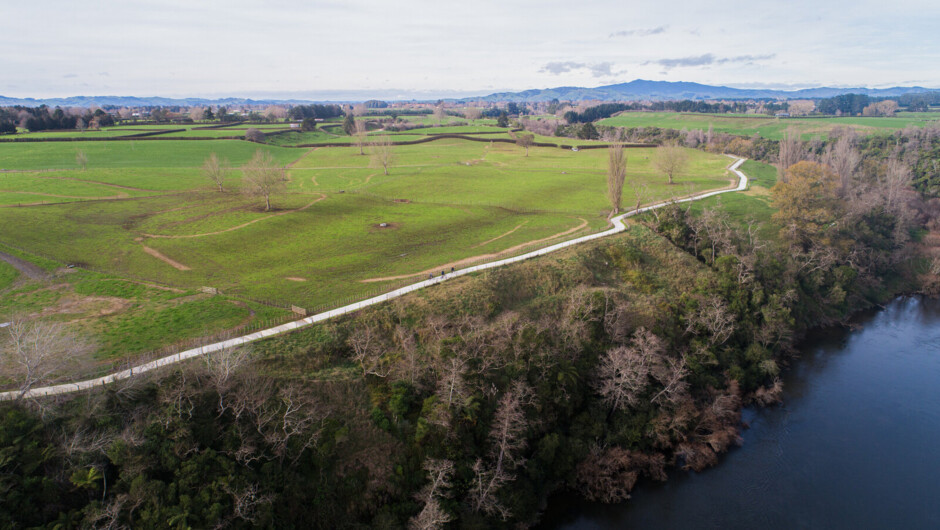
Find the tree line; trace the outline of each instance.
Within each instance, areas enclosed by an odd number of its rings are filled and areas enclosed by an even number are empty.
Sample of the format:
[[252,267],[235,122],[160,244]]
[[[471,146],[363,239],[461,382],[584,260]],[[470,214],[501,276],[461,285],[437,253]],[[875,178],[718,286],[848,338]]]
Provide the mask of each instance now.
[[111,115],[99,108],[93,111],[89,109],[79,112],[71,111],[67,112],[60,107],[50,108],[45,105],[37,107],[29,107],[17,106],[0,109],[0,132],[14,133],[17,125],[30,131],[57,130],[84,130],[90,128],[94,129],[114,125],[114,120]]
[[293,120],[302,120],[310,118],[317,119],[325,119],[343,116],[344,112],[339,105],[331,105],[312,104],[308,105],[298,105],[291,107],[288,113],[289,118]]

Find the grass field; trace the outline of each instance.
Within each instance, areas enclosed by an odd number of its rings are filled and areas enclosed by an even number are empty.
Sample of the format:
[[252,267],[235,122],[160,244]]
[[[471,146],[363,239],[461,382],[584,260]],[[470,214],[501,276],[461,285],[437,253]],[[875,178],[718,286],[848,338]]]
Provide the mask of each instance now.
[[257,325],[266,320],[282,319],[289,312],[248,301],[205,294],[193,289],[175,289],[86,270],[65,268],[60,264],[0,244],[0,250],[43,266],[50,274],[47,279],[33,280],[21,274],[5,262],[0,261],[0,322],[17,315],[36,316],[65,323],[93,347],[85,368],[90,373],[109,367],[108,361],[129,357],[168,346],[180,341],[217,334],[238,326]]
[[778,232],[771,222],[771,217],[775,211],[771,206],[771,197],[770,190],[777,181],[777,171],[774,166],[756,161],[748,160],[740,168],[749,178],[748,190],[742,193],[725,194],[705,199],[692,203],[691,208],[695,211],[700,211],[706,208],[719,208],[728,214],[729,218],[743,228],[749,222],[753,221],[757,223],[758,235],[765,240],[775,240],[778,236]]
[[[357,147],[285,148],[238,141],[59,142],[0,145],[0,157],[9,172],[0,174],[0,206],[32,201],[59,202],[51,205],[0,208],[0,241],[52,259],[46,268],[58,271],[71,262],[106,274],[82,270],[59,278],[55,289],[0,267],[0,314],[16,309],[84,323],[79,326],[99,344],[98,357],[109,359],[263,319],[277,318],[285,312],[244,302],[250,299],[275,300],[313,309],[376,294],[450,267],[498,259],[605,228],[608,208],[605,198],[607,150],[572,151],[555,148],[532,148],[528,157],[514,144],[445,139],[428,143],[394,148],[395,160],[388,175],[370,165],[370,156],[359,156]],[[691,164],[672,187],[650,167],[650,149],[629,149],[624,205],[634,202],[632,183],[644,183],[646,202],[728,185],[727,157],[689,150]],[[274,212],[263,212],[261,200],[238,193],[239,173],[233,170],[225,194],[214,191],[199,169],[210,151],[228,159],[237,169],[259,148],[269,151],[279,163],[288,166],[287,192],[273,198]],[[160,282],[178,289],[172,297],[157,289],[114,284],[139,280]],[[88,155],[87,170],[76,169],[74,157],[78,148]],[[215,297],[198,292],[203,285],[218,288],[227,296]]]
[[923,126],[940,120],[940,113],[902,113],[897,117],[842,117],[820,118],[792,118],[780,119],[764,116],[726,115],[714,115],[666,112],[628,112],[599,121],[602,125],[622,127],[654,127],[675,129],[706,130],[711,126],[715,132],[719,132],[749,136],[755,134],[772,139],[781,139],[785,130],[789,127],[797,128],[805,140],[815,136],[826,137],[836,127],[851,127],[861,134],[884,133],[894,131],[910,126]]
[[79,149],[87,155],[87,169],[112,168],[128,169],[141,168],[155,169],[174,168],[199,169],[208,153],[213,152],[227,159],[234,165],[241,165],[248,161],[259,148],[268,151],[278,162],[286,164],[300,156],[300,151],[270,146],[264,146],[236,140],[219,140],[211,142],[187,141],[130,141],[108,142],[52,142],[0,144],[0,159],[4,170],[15,170],[77,169],[76,154]]

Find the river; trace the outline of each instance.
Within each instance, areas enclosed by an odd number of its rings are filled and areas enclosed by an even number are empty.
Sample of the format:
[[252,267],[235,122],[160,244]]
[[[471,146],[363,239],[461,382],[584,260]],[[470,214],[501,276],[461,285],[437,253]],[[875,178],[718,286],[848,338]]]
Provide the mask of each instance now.
[[862,314],[852,320],[852,327],[814,331],[801,346],[801,355],[784,375],[783,405],[762,409],[745,409],[744,419],[751,427],[743,432],[744,445],[723,456],[716,467],[701,473],[672,472],[667,483],[640,482],[627,504],[605,505],[575,499],[570,493],[554,496],[541,527],[552,529],[665,528],[940,528],[940,300],[918,297],[901,297],[883,309]]

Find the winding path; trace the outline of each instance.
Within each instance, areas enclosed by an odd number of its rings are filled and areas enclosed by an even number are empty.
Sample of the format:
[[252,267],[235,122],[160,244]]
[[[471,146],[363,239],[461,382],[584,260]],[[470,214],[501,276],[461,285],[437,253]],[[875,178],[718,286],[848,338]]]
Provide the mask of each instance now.
[[[47,278],[49,274],[43,269],[35,264],[12,255],[4,252],[0,252],[0,261],[6,262],[31,279],[39,279],[39,280]],[[0,399],[2,399],[2,394],[0,394]]]
[[605,231],[566,241],[514,257],[461,269],[449,274],[422,281],[384,294],[332,310],[239,337],[188,350],[98,378],[72,383],[61,384],[31,389],[24,393],[20,391],[9,391],[0,393],[0,400],[10,400],[22,397],[31,398],[65,394],[89,389],[125,379],[189,359],[289,332],[366,308],[457,277],[476,272],[526,260],[558,251],[585,242],[613,235],[627,230],[623,219],[677,202],[688,202],[726,193],[745,190],[748,183],[746,175],[738,169],[745,159],[731,156],[737,160],[728,168],[740,178],[736,187],[701,193],[681,199],[661,202],[624,213],[611,219],[613,227]]

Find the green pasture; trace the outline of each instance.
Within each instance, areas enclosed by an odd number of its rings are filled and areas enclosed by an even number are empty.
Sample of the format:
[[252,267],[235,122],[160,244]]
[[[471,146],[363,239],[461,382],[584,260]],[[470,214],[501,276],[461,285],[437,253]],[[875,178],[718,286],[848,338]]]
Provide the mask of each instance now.
[[66,323],[94,347],[85,369],[90,374],[95,373],[102,362],[118,359],[150,351],[182,341],[213,335],[240,325],[260,325],[262,321],[272,321],[287,314],[285,310],[266,306],[254,302],[204,294],[194,289],[172,289],[82,269],[65,269],[63,265],[0,245],[0,250],[44,266],[53,273],[48,280],[30,280],[21,275],[11,266],[0,260],[0,317],[8,317],[14,314],[37,316]]
[[[389,175],[370,166],[370,156],[359,156],[357,148],[320,148],[300,160],[291,170],[292,186],[304,191],[358,190],[385,198],[435,203],[487,205],[529,210],[571,211],[597,215],[609,208],[605,195],[607,155],[606,149],[574,151],[564,149],[532,147],[527,158],[522,148],[512,144],[474,142],[456,139],[443,139],[427,144],[394,147],[396,159]],[[690,163],[685,171],[676,177],[676,184],[670,186],[651,166],[652,148],[627,149],[627,183],[624,190],[624,205],[636,201],[632,183],[644,183],[646,196],[659,199],[725,186],[729,181],[724,169],[731,162],[728,158],[688,149]]]
[[[495,126],[498,120],[494,119],[487,119],[469,120],[461,116],[452,116],[448,115],[440,120],[429,114],[427,115],[402,115],[398,116],[398,120],[412,123],[432,126],[459,123],[478,126],[483,125],[488,125]],[[358,116],[356,119],[367,120],[372,121],[390,117],[388,116],[367,116]]]
[[[198,294],[202,286],[216,287],[229,296],[288,302],[310,309],[352,301],[427,277],[416,274],[464,259],[474,263],[506,257],[606,228],[609,209],[606,197],[607,151],[531,147],[528,157],[514,144],[442,139],[427,143],[393,147],[395,159],[387,176],[354,146],[305,149],[262,146],[242,141],[60,142],[0,145],[3,165],[20,171],[0,173],[0,205],[36,202],[57,196],[59,204],[0,209],[1,240],[54,260],[52,268],[78,263],[114,276],[94,278],[91,288],[76,272],[61,290],[17,286],[0,294],[0,312],[14,306],[35,312],[70,304],[71,297],[131,299],[119,312],[98,315],[82,325],[99,343],[99,358],[114,357],[275,316],[263,308],[241,305],[228,298]],[[634,184],[643,184],[644,203],[729,185],[726,157],[688,149],[690,164],[671,187],[651,166],[652,149],[627,149],[628,170],[623,207],[634,204]],[[287,192],[273,197],[274,212],[263,212],[263,200],[238,193],[240,172],[232,171],[225,193],[216,192],[201,173],[202,162],[213,151],[235,166],[243,165],[259,148],[269,150],[281,164],[289,164]],[[112,282],[140,280],[161,282],[183,290],[184,294],[171,296]],[[88,154],[88,169],[75,169],[76,146]],[[0,267],[0,286],[14,282]],[[363,280],[396,276],[407,278],[367,282]],[[186,269],[154,256],[154,251]]]
[[[0,209],[0,220],[16,237],[17,244],[67,262],[77,262],[128,277],[152,279],[191,289],[207,285],[256,298],[288,300],[304,307],[331,303],[346,297],[367,294],[377,286],[358,282],[371,277],[413,273],[455,260],[496,251],[552,235],[585,223],[570,215],[527,215],[500,208],[398,203],[352,193],[331,195],[307,209],[276,216],[257,211],[257,202],[238,195],[205,193],[178,197],[157,197],[138,200],[67,204],[31,209]],[[147,236],[199,234],[238,226],[257,218],[262,220],[239,229],[201,237],[172,239]],[[181,271],[144,252],[145,245],[192,269]],[[311,202],[287,195],[275,203],[280,208]],[[604,227],[603,217],[592,218],[584,229]],[[39,226],[54,226],[57,230],[37,230]],[[383,222],[392,224],[388,229],[377,226]],[[300,277],[307,282],[287,280]],[[503,234],[504,238],[485,243]]]
[[1,292],[11,286],[19,276],[19,272],[11,265],[3,261],[0,261],[0,292]]
[[260,149],[270,152],[276,161],[286,164],[300,156],[302,151],[233,140],[219,140],[210,142],[196,141],[137,141],[128,140],[111,142],[48,142],[26,143],[0,143],[0,163],[2,169],[31,170],[60,169],[77,169],[76,154],[81,149],[88,158],[86,169],[114,168],[200,168],[209,153],[214,152],[220,157],[226,158],[234,165],[243,165]]
[[699,212],[706,208],[714,209],[718,208],[728,215],[730,220],[740,227],[746,227],[749,222],[756,222],[759,236],[766,240],[772,240],[778,238],[778,230],[770,220],[775,210],[771,206],[771,199],[770,188],[776,183],[777,171],[775,167],[769,164],[748,160],[739,168],[749,177],[749,186],[747,191],[740,193],[729,193],[711,197],[692,203],[691,208]]
[[745,115],[711,115],[687,113],[661,112],[626,112],[619,115],[599,121],[601,125],[631,128],[640,127],[654,127],[675,129],[708,130],[709,126],[716,132],[750,136],[755,134],[772,139],[781,139],[787,128],[794,126],[805,140],[815,136],[825,138],[834,129],[840,127],[849,127],[861,134],[869,134],[890,132],[910,126],[922,126],[940,119],[940,113],[923,113],[907,116],[902,114],[897,117],[836,117],[776,118],[767,116]]
[[63,138],[78,139],[112,138],[138,134],[152,132],[162,129],[170,130],[176,128],[168,125],[163,125],[161,127],[147,130],[118,127],[107,128],[99,130],[92,130],[80,131],[76,130],[64,131],[51,131],[23,132],[12,135],[0,137],[0,140],[4,140],[24,138],[39,139]]
[[206,129],[202,130],[196,129],[188,129],[184,131],[174,132],[159,135],[160,138],[205,138],[210,139],[236,137],[240,138],[245,136],[247,129]]
[[485,133],[505,133],[508,129],[485,125],[466,125],[462,126],[434,126],[408,130],[394,133],[395,134],[414,134],[425,135],[448,134]]

